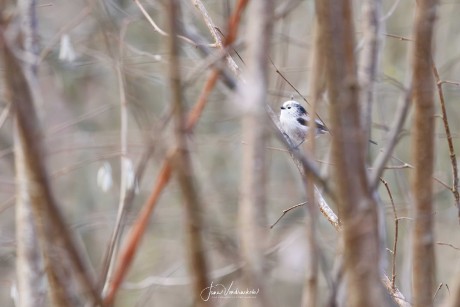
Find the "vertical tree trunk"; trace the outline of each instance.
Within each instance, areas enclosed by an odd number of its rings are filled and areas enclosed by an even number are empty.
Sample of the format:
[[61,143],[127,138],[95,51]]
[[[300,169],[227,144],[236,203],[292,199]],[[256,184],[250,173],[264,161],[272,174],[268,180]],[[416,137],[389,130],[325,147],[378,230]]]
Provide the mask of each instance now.
[[267,60],[272,28],[271,21],[273,10],[273,4],[271,0],[252,0],[248,8],[248,22],[246,39],[248,50],[246,58],[247,68],[245,77],[247,82],[241,85],[243,108],[243,140],[248,144],[243,147],[243,155],[241,189],[239,212],[239,234],[243,259],[247,264],[244,270],[248,289],[260,289],[257,299],[243,302],[252,306],[271,306],[266,290],[264,274],[264,250],[266,246],[267,235],[266,206],[266,123],[268,118],[265,112],[267,85]]
[[383,288],[380,280],[379,263],[379,241],[378,230],[377,205],[372,197],[366,174],[364,148],[367,142],[361,126],[359,91],[354,54],[354,33],[351,1],[317,0],[316,4],[321,34],[324,40],[323,53],[327,59],[326,68],[327,87],[330,101],[330,114],[332,133],[332,152],[334,163],[334,176],[340,216],[343,224],[344,248],[344,268],[346,280],[348,285],[347,300],[347,306],[381,306],[385,305]]
[[[80,256],[80,252],[73,240],[73,236],[69,231],[61,214],[60,209],[54,196],[48,178],[42,141],[41,129],[34,103],[35,96],[31,87],[32,83],[28,82],[22,63],[18,59],[13,51],[22,51],[22,46],[19,42],[20,37],[11,37],[6,35],[5,29],[16,26],[13,21],[9,22],[2,20],[2,28],[0,34],[0,43],[5,73],[5,95],[12,103],[12,109],[15,113],[16,142],[20,142],[19,153],[21,174],[19,178],[26,181],[21,182],[20,189],[28,189],[20,192],[30,201],[39,236],[40,246],[43,252],[48,276],[48,283],[53,302],[58,306],[70,306],[72,299],[70,293],[64,291],[69,283],[63,284],[59,277],[69,269],[62,264],[68,260],[82,287],[91,298],[92,303],[100,301],[93,279],[88,269]],[[63,257],[57,251],[56,247],[63,247],[65,258],[61,261],[56,261],[56,257]],[[72,288],[72,294],[76,293],[75,288]]]
[[209,306],[210,302],[204,302],[200,297],[201,292],[206,288],[210,286],[207,276],[207,264],[204,251],[204,245],[202,235],[203,213],[200,199],[194,183],[191,161],[186,138],[187,137],[186,118],[183,103],[179,54],[179,46],[177,36],[179,33],[180,1],[176,0],[169,0],[169,15],[170,29],[172,34],[169,41],[171,58],[170,69],[171,94],[175,120],[175,132],[178,151],[177,149],[175,168],[184,199],[187,236],[188,240],[188,249],[189,271],[193,276],[194,298],[194,306]]
[[434,105],[434,84],[433,75],[431,70],[433,33],[437,4],[437,0],[419,0],[417,4],[414,28],[414,40],[412,61],[413,67],[413,93],[415,113],[412,129],[413,134],[412,153],[414,164],[414,171],[412,181],[412,192],[414,203],[413,253],[413,302],[415,307],[432,306],[435,282],[434,236],[433,229],[433,203],[432,180],[434,164],[434,134],[435,130],[434,121],[435,110]]
[[[44,306],[46,297],[43,261],[42,261],[35,223],[32,213],[32,208],[30,202],[29,188],[24,161],[25,154],[17,133],[14,138],[14,144],[17,194],[16,201],[16,237],[17,247],[16,270],[18,294],[18,306],[30,307],[35,306]],[[21,21],[21,29],[24,36],[24,48],[28,63],[24,68],[30,79],[36,79],[36,64],[38,43],[36,7],[36,1],[32,0],[20,0],[18,3]]]
[[[307,273],[303,293],[302,302],[302,306],[306,307],[310,306],[312,307],[317,306],[318,296],[318,245],[316,239],[316,221],[318,214],[317,200],[315,196],[315,192],[314,177],[308,172],[303,176],[306,186],[308,205],[308,214],[306,218],[306,225],[309,257],[306,266]],[[317,105],[320,99],[324,86],[324,59],[322,52],[321,44],[322,40],[317,22],[315,20],[313,32],[313,46],[310,57],[310,61],[311,70],[308,77],[310,94],[310,107],[308,111],[312,118],[309,124],[310,131],[316,131],[315,120]],[[313,132],[308,135],[307,149],[311,157],[315,157],[316,136]]]

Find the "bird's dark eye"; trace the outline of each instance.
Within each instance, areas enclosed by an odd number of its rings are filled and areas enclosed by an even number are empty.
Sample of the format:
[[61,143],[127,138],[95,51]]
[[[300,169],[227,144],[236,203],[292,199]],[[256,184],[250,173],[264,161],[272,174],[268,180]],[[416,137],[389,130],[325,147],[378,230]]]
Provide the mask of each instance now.
[[291,107],[286,107],[289,109],[291,109]]

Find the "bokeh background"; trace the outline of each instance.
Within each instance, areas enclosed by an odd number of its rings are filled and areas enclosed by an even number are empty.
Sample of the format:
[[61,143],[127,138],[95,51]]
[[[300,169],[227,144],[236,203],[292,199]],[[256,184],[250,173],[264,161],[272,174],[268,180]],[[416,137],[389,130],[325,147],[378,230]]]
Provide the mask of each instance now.
[[[154,30],[133,1],[42,1],[38,9],[40,45],[42,51],[38,74],[41,99],[37,106],[42,124],[53,188],[68,223],[84,247],[84,252],[96,274],[100,272],[103,258],[116,218],[120,194],[120,85],[115,68],[122,63],[125,90],[128,104],[128,156],[134,168],[147,145],[146,134],[154,140],[154,154],[148,163],[128,217],[127,231],[151,191],[166,151],[174,144],[173,125],[167,118],[171,108],[168,69],[169,62],[167,38]],[[240,135],[242,107],[236,96],[221,84],[216,87],[191,139],[192,157],[196,179],[206,209],[204,215],[210,221],[205,228],[205,242],[211,269],[217,273],[238,264],[232,252],[237,244],[237,222],[242,152],[246,142]],[[115,306],[189,306],[192,302],[187,267],[183,203],[178,185],[173,179],[162,196],[150,220],[150,225]],[[311,48],[314,2],[308,1],[276,1],[277,13],[294,3],[293,8],[273,20],[274,28],[270,53],[269,76],[269,103],[277,112],[282,103],[291,96],[305,104],[297,91],[308,100],[309,53]],[[373,161],[385,143],[387,131],[410,78],[410,49],[415,1],[399,0],[383,0],[385,33],[374,108],[372,138],[378,145],[369,145],[369,161]],[[300,304],[308,254],[304,221],[306,211],[304,207],[290,211],[270,232],[269,263],[270,286],[275,306],[296,306]],[[437,305],[449,294],[448,287],[460,260],[460,227],[452,193],[445,185],[452,186],[452,172],[445,132],[440,114],[437,118],[435,178],[435,219],[437,280],[442,285],[434,300]],[[14,306],[10,293],[15,277],[15,181],[11,115],[0,128],[0,306]],[[396,285],[410,301],[411,196],[410,191],[411,137],[409,116],[404,133],[382,178],[388,182],[399,219],[399,229]],[[267,198],[268,224],[274,223],[284,210],[305,200],[305,192],[297,169],[282,144],[272,136],[266,149],[269,159],[268,193]],[[435,63],[442,79],[460,83],[460,1],[441,0],[436,27]],[[195,103],[207,76],[202,54],[192,45],[181,42],[181,76],[186,80],[185,103],[188,109]],[[331,276],[337,250],[338,234],[323,216],[318,216],[318,240],[321,250],[320,299],[325,303],[329,290],[323,275]],[[447,111],[457,155],[459,151],[460,84],[443,84]],[[387,272],[391,277],[391,254],[394,238],[394,214],[387,190],[382,186],[379,192],[386,222]],[[183,25],[213,42],[201,15],[189,0],[182,2]],[[229,8],[233,8],[235,0],[204,0],[204,4],[217,27],[225,34]],[[142,4],[161,29],[168,29],[163,1],[143,0]],[[316,158],[324,172],[328,173],[330,138],[326,135],[317,140]],[[245,32],[245,14],[233,56],[243,73],[245,49],[242,38]],[[356,25],[356,54],[360,52],[361,2],[353,0]],[[240,282],[236,269],[218,280],[227,285]],[[103,168],[112,170],[105,189],[98,178]],[[318,107],[318,114],[328,123],[327,98]],[[238,306],[238,299],[221,299],[218,306]],[[0,99],[0,108],[7,108],[6,100]]]

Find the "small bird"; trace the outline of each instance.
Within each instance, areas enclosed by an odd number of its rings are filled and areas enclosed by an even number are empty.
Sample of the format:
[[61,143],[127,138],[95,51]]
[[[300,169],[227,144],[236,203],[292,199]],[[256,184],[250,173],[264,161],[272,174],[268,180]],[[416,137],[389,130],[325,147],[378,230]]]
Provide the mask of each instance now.
[[[309,123],[311,119],[303,106],[299,102],[295,101],[291,99],[292,100],[285,101],[281,107],[280,119],[280,123],[282,128],[292,141],[296,147],[300,146],[305,140],[308,134],[309,127]],[[315,136],[328,132],[327,127],[319,119],[315,119],[316,127]]]

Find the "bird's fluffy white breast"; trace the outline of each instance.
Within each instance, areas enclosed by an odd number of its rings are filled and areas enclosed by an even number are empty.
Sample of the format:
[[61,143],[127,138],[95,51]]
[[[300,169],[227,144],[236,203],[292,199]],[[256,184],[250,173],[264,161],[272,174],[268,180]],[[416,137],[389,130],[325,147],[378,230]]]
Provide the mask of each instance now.
[[286,134],[295,142],[298,143],[303,141],[307,132],[308,128],[302,125],[298,122],[296,117],[292,115],[287,112],[281,112],[280,117],[280,122],[281,126]]

